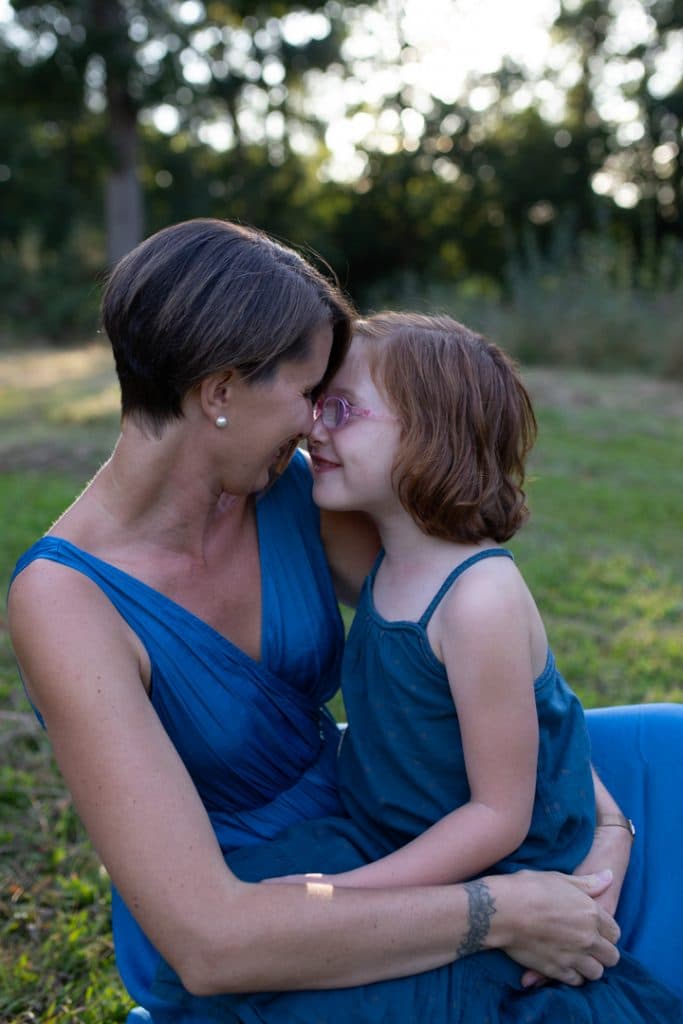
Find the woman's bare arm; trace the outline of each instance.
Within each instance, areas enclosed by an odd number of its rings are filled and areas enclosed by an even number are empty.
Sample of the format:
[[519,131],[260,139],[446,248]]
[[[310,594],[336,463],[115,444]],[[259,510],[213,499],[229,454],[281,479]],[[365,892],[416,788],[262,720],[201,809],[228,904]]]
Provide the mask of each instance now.
[[476,948],[507,947],[522,963],[572,983],[576,971],[594,977],[619,957],[613,945],[618,933],[614,921],[585,894],[597,884],[550,874],[488,879],[476,894],[462,886],[377,891],[334,890],[329,887],[248,885],[239,881],[228,871],[207,815],[190,778],[153,709],[143,686],[144,660],[127,627],[94,584],[61,566],[34,562],[14,582],[10,597],[10,623],[15,649],[33,699],[43,714],[58,762],[86,828],[115,885],[153,943],[176,970],[188,989],[198,994],[226,991],[345,986],[417,972],[444,964]]
[[332,575],[338,599],[351,607],[356,606],[364,580],[371,570],[380,548],[379,536],[374,525],[368,516],[362,513],[321,510],[321,534],[326,556]]

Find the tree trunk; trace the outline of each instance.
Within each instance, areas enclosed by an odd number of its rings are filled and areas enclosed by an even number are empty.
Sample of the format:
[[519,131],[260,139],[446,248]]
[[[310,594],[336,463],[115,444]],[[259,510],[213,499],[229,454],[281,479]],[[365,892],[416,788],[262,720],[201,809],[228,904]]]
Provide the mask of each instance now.
[[105,185],[105,222],[108,266],[112,266],[141,241],[143,231],[143,211],[142,192],[137,169],[137,145],[138,141],[137,108],[128,90],[128,77],[135,60],[134,52],[129,38],[126,12],[120,0],[90,0],[90,11],[92,26],[103,45],[101,49],[106,64],[106,89],[108,130],[112,159],[112,167]]
[[112,266],[141,241],[143,230],[143,215],[142,192],[137,170],[137,115],[128,102],[126,97],[114,97],[108,88],[108,106],[110,141],[114,156],[114,166],[106,181],[105,211],[108,266]]

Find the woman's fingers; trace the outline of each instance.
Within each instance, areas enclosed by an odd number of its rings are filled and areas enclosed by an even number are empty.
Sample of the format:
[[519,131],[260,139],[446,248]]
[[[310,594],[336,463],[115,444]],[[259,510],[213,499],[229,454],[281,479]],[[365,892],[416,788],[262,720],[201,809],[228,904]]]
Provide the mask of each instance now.
[[563,983],[574,987],[578,987],[584,984],[585,980],[584,976],[577,970],[573,968],[566,968],[559,979]]
[[579,973],[585,981],[595,981],[602,977],[605,968],[602,962],[587,954],[585,957],[578,958],[574,968],[575,972]]
[[618,949],[611,940],[604,938],[599,938],[592,945],[589,953],[605,967],[611,967],[617,964],[620,958],[620,954]]
[[536,975],[524,975],[524,987],[540,983],[541,976],[572,985],[580,984],[580,979],[594,980],[601,976],[605,968],[618,963],[619,953],[615,946],[620,934],[619,927],[610,914],[596,902],[596,897],[607,889],[611,881],[611,872],[585,876],[568,876],[555,873],[520,872],[505,883],[516,902],[522,901],[524,909],[512,914],[512,938],[503,948],[521,965],[534,971]]
[[598,929],[600,934],[603,938],[607,939],[609,943],[616,944],[621,936],[621,932],[618,924],[611,914],[600,904],[596,904],[598,912]]
[[[572,967],[568,966],[564,969],[564,976],[554,979],[576,987],[584,981],[595,981],[601,978],[605,969],[603,963],[591,955],[577,957],[576,963]],[[523,988],[537,988],[542,987],[552,980],[546,976],[534,970],[526,970],[522,976],[521,983]]]
[[548,982],[549,979],[538,971],[529,969],[522,974],[521,983],[522,987],[525,988],[539,987]]

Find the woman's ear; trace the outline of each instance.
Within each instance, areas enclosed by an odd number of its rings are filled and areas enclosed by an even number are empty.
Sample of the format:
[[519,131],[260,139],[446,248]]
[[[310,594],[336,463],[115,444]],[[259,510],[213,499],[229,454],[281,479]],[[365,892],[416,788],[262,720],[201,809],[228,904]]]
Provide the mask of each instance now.
[[229,421],[229,409],[232,389],[235,377],[235,371],[228,369],[208,376],[202,380],[199,386],[199,400],[203,412],[217,427],[226,427]]

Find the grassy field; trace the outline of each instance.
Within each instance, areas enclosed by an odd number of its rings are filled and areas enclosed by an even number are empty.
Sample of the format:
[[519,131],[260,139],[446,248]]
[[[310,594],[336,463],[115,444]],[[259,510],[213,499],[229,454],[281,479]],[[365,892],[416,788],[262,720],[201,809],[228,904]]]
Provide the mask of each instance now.
[[[629,375],[594,375],[570,371],[536,369],[526,375],[539,413],[541,436],[531,464],[531,522],[512,546],[541,607],[560,666],[588,706],[658,700],[683,700],[683,546],[680,535],[680,510],[683,491],[683,385]],[[9,1024],[72,1022],[76,1024],[108,1024],[124,1020],[129,1003],[117,979],[109,930],[107,878],[86,840],[17,680],[3,614],[0,610],[0,1020]],[[4,355],[0,363],[0,584],[5,592],[14,560],[68,503],[105,456],[117,434],[117,395],[108,351],[98,346],[68,352],[34,351]]]

